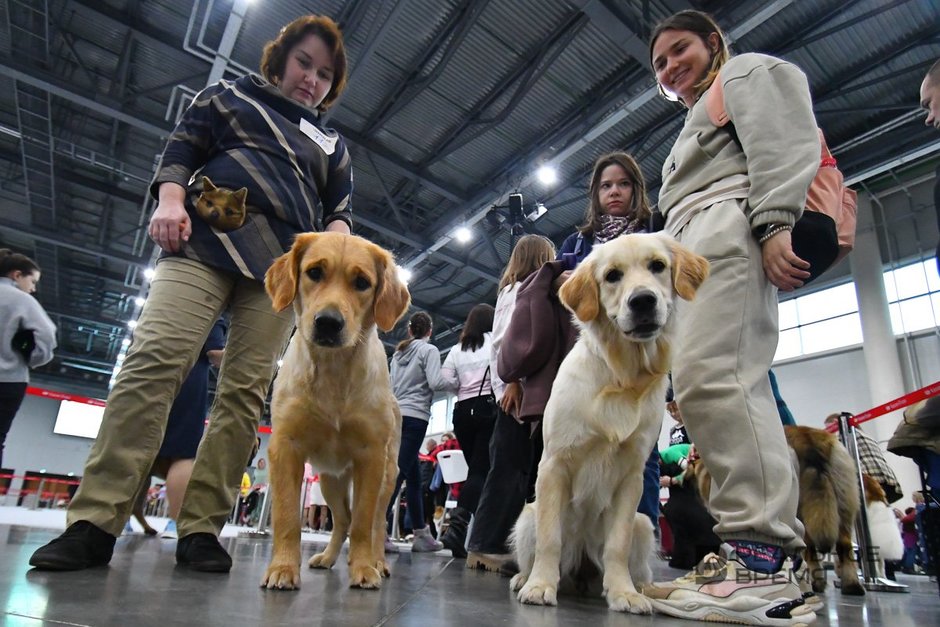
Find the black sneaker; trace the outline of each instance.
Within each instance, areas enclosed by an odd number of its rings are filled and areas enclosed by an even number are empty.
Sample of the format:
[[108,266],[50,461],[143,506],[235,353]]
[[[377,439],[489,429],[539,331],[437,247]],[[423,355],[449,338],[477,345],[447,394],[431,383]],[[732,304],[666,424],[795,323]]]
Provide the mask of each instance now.
[[63,534],[35,551],[29,561],[30,565],[41,570],[64,571],[79,570],[108,564],[112,556],[116,538],[88,521],[81,520],[71,524]]
[[464,546],[465,540],[464,536],[453,531],[453,529],[450,529],[440,537],[439,541],[446,549],[450,550],[454,558],[462,559],[467,558],[468,554]]
[[229,572],[232,566],[232,560],[230,556],[221,545],[217,537],[210,533],[195,533],[179,538],[176,549],[176,563],[196,571],[225,573]]

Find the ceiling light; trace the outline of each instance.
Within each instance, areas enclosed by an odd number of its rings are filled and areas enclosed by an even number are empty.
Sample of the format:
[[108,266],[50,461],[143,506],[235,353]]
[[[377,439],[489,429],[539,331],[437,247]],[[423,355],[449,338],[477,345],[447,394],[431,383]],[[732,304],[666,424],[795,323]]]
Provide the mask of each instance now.
[[138,324],[139,323],[135,320],[132,320],[128,321],[127,326],[132,329],[136,328]]
[[123,347],[127,347],[131,344],[131,340],[128,338],[124,338],[121,343]]
[[283,365],[283,359],[279,359],[277,362],[277,366],[280,367]]
[[149,268],[144,270],[144,277],[148,280],[152,279],[155,273],[155,269],[147,267]]
[[465,226],[461,226],[456,229],[454,233],[455,239],[460,243],[466,243],[470,241],[473,236],[472,232],[469,228]]
[[142,307],[146,301],[145,300],[144,298],[140,297],[136,297],[134,302],[138,307]]
[[540,183],[546,186],[554,185],[558,179],[557,171],[554,167],[547,165],[543,165],[537,170],[536,175]]
[[397,272],[398,270],[398,276],[401,281],[406,284],[410,281],[413,275],[412,271],[406,268],[398,267]]

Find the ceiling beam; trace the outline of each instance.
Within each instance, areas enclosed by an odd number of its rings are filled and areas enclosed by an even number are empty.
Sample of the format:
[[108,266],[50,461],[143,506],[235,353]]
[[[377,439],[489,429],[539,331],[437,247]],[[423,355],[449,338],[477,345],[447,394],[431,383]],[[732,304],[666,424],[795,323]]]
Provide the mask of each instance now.
[[148,121],[123,111],[118,103],[109,98],[93,94],[83,94],[76,91],[75,87],[46,71],[34,66],[24,64],[8,56],[1,56],[0,61],[0,74],[43,90],[105,116],[113,118],[159,137],[167,137],[172,129],[172,123],[165,121]]
[[8,232],[18,235],[29,237],[36,241],[55,245],[87,255],[125,264],[138,266],[143,269],[149,267],[149,257],[137,257],[117,252],[91,249],[86,245],[74,244],[63,239],[60,233],[5,220],[0,220],[0,231]]
[[[420,250],[426,247],[428,243],[411,235],[402,233],[400,229],[385,223],[377,217],[359,214],[353,214],[353,221],[358,223],[397,241],[407,245],[416,250]],[[476,276],[494,283],[499,283],[499,277],[487,268],[469,260],[460,258],[442,250],[435,252],[435,257]]]
[[380,158],[400,174],[419,183],[426,188],[455,203],[461,203],[466,202],[467,198],[461,191],[451,188],[449,184],[426,173],[418,171],[416,166],[404,160],[401,156],[373,141],[364,135],[336,121],[330,122],[334,129],[339,132],[348,143],[352,143]]
[[580,9],[603,34],[622,51],[634,59],[644,68],[649,62],[647,43],[636,33],[613,11],[609,8],[603,0],[582,0]]

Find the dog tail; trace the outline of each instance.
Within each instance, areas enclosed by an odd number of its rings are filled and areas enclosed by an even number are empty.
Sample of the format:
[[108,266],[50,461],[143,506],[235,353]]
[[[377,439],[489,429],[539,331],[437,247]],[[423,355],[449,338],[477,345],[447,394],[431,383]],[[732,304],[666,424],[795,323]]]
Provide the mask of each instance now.
[[817,442],[813,442],[814,446],[805,451],[800,470],[800,502],[801,516],[808,538],[817,549],[824,552],[830,551],[838,540],[840,515],[839,508],[841,486],[837,487],[833,475],[833,464],[842,461],[838,454],[840,449],[847,460],[848,454],[836,443],[830,443],[828,454]]
[[525,505],[509,537],[508,542],[510,548],[522,573],[527,577],[531,570],[534,563],[536,539],[535,506],[532,502]]

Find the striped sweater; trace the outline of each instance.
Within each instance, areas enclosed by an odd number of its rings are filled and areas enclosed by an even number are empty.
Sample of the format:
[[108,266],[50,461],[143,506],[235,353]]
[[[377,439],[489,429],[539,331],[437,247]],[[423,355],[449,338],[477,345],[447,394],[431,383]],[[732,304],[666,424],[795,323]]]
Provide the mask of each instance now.
[[[350,156],[341,135],[320,125],[317,112],[282,96],[276,87],[255,74],[233,81],[222,81],[203,90],[194,99],[169,138],[149,192],[157,199],[160,184],[173,181],[187,189],[185,205],[192,222],[192,235],[176,254],[163,251],[162,257],[176,255],[262,281],[273,260],[288,250],[296,233],[318,231],[337,218],[351,224],[352,169]],[[236,190],[246,186],[248,215],[244,224],[233,231],[221,232],[200,219],[193,205],[202,192],[202,176],[207,176],[218,187]]]

